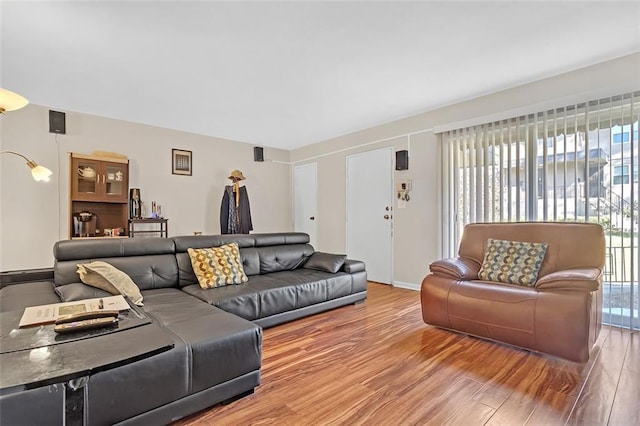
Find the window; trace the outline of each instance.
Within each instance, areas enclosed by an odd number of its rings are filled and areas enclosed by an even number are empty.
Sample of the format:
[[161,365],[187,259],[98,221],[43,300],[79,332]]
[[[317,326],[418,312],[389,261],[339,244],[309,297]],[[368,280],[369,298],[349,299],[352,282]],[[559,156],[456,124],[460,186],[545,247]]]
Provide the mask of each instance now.
[[618,166],[614,166],[614,174],[613,183],[614,185],[629,184],[629,165],[620,165]]
[[[614,126],[612,129],[612,140],[614,144],[628,143],[631,142],[631,125],[626,125],[624,126]],[[635,123],[633,127],[634,127],[633,136],[633,141],[637,144],[638,138],[638,123]]]
[[630,138],[630,134],[629,132],[626,132],[622,133],[614,133],[613,136],[613,142],[616,143],[624,143],[629,142]]
[[441,197],[443,201],[442,256],[456,256],[464,225],[474,222],[505,221],[584,221],[601,223],[606,233],[607,246],[603,285],[603,323],[640,330],[639,282],[640,250],[638,243],[638,163],[637,131],[640,120],[640,91],[514,118],[442,133],[442,159]]

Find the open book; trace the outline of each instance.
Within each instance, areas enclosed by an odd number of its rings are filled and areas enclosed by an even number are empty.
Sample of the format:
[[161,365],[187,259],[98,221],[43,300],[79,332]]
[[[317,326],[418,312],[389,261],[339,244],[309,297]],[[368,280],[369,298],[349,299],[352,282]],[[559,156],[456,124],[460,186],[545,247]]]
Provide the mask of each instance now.
[[105,310],[117,310],[121,311],[130,309],[129,305],[122,295],[101,298],[89,299],[73,302],[68,302],[46,305],[27,307],[19,323],[19,327],[37,325],[50,323],[54,323],[59,316],[72,314]]

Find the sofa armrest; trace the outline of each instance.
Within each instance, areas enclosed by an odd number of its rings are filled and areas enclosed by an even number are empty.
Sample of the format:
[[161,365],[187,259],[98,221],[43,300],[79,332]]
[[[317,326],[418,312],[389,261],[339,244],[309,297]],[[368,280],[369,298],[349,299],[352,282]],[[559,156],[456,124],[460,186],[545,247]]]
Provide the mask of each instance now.
[[430,270],[432,274],[463,280],[474,280],[478,278],[478,273],[481,266],[477,261],[469,258],[458,257],[456,258],[449,258],[437,260],[430,264]]
[[356,260],[346,259],[341,269],[345,272],[348,273],[354,273],[356,272],[365,271],[365,263],[361,261]]
[[573,269],[554,272],[539,278],[534,287],[539,290],[583,290],[594,291],[599,289],[602,279],[602,271],[598,268],[582,268],[578,269]]

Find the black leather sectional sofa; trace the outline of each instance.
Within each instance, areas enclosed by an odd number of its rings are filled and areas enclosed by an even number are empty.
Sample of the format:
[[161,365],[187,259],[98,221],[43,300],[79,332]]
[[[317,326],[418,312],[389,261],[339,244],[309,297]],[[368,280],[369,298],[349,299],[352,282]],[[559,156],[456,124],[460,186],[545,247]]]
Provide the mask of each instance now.
[[[76,272],[77,264],[100,259],[127,273],[140,288],[144,297],[144,310],[174,341],[174,348],[150,358],[90,376],[87,386],[86,417],[88,424],[165,424],[189,414],[240,395],[251,393],[260,382],[262,343],[262,327],[271,326],[330,309],[364,300],[367,293],[366,271],[363,262],[346,260],[340,271],[333,273],[303,268],[304,264],[314,252],[307,234],[297,233],[266,234],[99,240],[59,241],[54,248],[54,282],[35,282],[11,285],[0,290],[0,311],[18,310],[28,306],[61,302],[60,293],[65,299],[99,297],[107,294],[81,283]],[[201,289],[193,272],[187,249],[219,246],[234,241],[238,243],[245,273],[249,278],[248,283],[205,290]],[[0,396],[0,424],[61,424],[62,393],[45,388]]]

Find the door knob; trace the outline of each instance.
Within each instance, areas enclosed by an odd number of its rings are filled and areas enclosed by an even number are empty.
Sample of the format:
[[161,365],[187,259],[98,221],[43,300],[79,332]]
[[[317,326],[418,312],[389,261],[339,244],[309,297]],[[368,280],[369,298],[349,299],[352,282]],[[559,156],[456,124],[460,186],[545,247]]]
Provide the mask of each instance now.
[[312,216],[308,219],[313,220],[315,220],[315,218],[316,217]]

